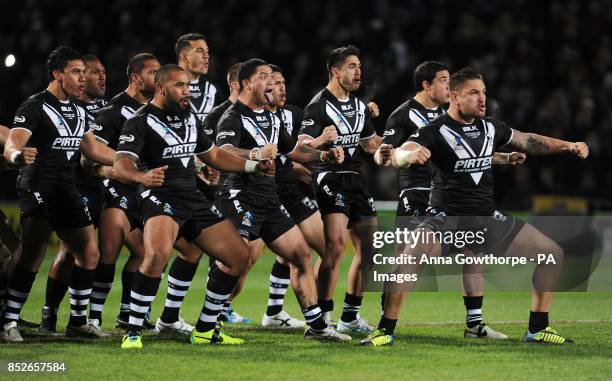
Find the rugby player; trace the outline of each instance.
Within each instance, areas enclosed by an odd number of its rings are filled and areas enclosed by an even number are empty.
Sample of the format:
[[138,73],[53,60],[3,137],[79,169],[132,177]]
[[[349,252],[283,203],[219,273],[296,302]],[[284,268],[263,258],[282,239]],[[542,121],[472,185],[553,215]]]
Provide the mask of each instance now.
[[[68,289],[68,284],[74,261],[72,254],[68,252],[65,244],[60,240],[58,251],[51,265],[46,286],[45,303],[42,309],[40,329],[43,332],[56,332],[57,313],[60,305]],[[84,75],[85,79],[84,88],[79,97],[80,104],[86,111],[89,120],[91,123],[97,114],[107,103],[105,98],[106,82],[106,70],[98,57],[89,54],[82,56],[85,67]],[[100,192],[100,180],[84,170],[82,166],[77,165],[75,175],[77,188],[88,208],[93,221],[94,228],[97,228],[99,220],[102,203]],[[97,281],[94,276],[94,286],[92,292],[92,305],[94,304],[95,298],[99,291],[96,285]],[[89,321],[92,325],[100,326],[99,322]],[[95,126],[91,130],[95,132]]]
[[[120,134],[113,174],[118,180],[127,184],[142,184],[145,189],[140,195],[140,212],[144,225],[145,258],[133,280],[131,295],[131,308],[128,331],[123,339],[121,349],[142,349],[142,323],[159,286],[162,274],[172,253],[173,244],[179,235],[196,244],[200,250],[218,259],[222,264],[209,273],[205,303],[196,327],[191,333],[191,343],[196,344],[242,344],[242,340],[217,332],[215,328],[218,314],[248,262],[248,250],[233,226],[196,188],[194,155],[215,168],[230,172],[242,172],[273,175],[274,165],[270,160],[257,162],[240,158],[216,147],[205,135],[198,120],[189,109],[189,78],[187,72],[178,65],[170,64],[161,67],[155,75],[155,94],[152,101],[127,120]],[[137,162],[149,170],[143,171],[138,169]]]
[[17,185],[21,214],[21,223],[23,230],[23,245],[21,258],[10,281],[1,337],[5,341],[18,342],[23,340],[16,325],[20,312],[27,299],[36,275],[45,254],[50,233],[54,229],[76,259],[70,276],[69,287],[71,306],[70,317],[66,331],[67,336],[101,337],[101,331],[86,322],[86,311],[91,291],[94,272],[99,256],[90,214],[75,186],[74,170],[78,163],[76,154],[79,150],[93,161],[108,165],[113,164],[112,152],[94,139],[85,109],[71,99],[79,97],[84,88],[84,74],[85,66],[79,52],[66,46],[60,46],[50,53],[47,62],[47,70],[50,82],[46,90],[30,97],[18,109],[4,151],[5,160],[22,167]]
[[[426,61],[416,67],[413,77],[414,88],[417,92],[414,97],[400,105],[388,118],[383,139],[384,143],[390,144],[395,148],[399,147],[414,133],[419,129],[445,113],[444,107],[449,101],[448,82],[450,74],[447,66],[441,62],[433,61]],[[425,217],[430,194],[431,175],[429,165],[425,165],[412,165],[399,171],[399,200],[396,213],[396,226],[405,225],[411,217]],[[464,303],[466,310],[466,328],[464,332],[464,337],[475,338],[504,339],[508,336],[494,330],[483,322],[482,307],[484,295],[484,282],[482,270],[473,265],[464,266],[463,284],[464,292]],[[521,164],[526,157],[523,153],[496,153],[493,160],[493,164]],[[384,292],[382,298],[383,304],[386,295]],[[376,153],[374,157],[378,159],[380,155]]]
[[[317,283],[319,304],[326,317],[326,321],[331,321],[331,314],[334,306],[332,297],[338,279],[341,261],[346,245],[345,239],[348,228],[352,228],[361,239],[361,249],[354,254],[352,267],[362,269],[361,257],[371,257],[371,237],[376,228],[376,212],[373,200],[360,173],[359,146],[367,153],[374,154],[381,146],[382,138],[376,135],[370,119],[371,112],[366,103],[352,94],[361,86],[361,64],[359,58],[359,51],[354,45],[334,49],[329,55],[327,61],[329,81],[326,87],[314,97],[305,109],[299,137],[300,142],[316,147],[334,145],[343,149],[346,159],[341,166],[333,166],[326,164],[316,166],[313,171],[313,179],[317,201],[323,219],[325,236],[325,254],[319,267]],[[340,321],[337,328],[359,333],[368,332],[373,328],[358,315],[362,300],[361,289],[354,294],[346,294],[345,299],[345,308],[352,321]],[[391,159],[392,147],[386,144],[379,150],[384,162]]]
[[[334,340],[351,340],[350,336],[341,334],[328,325],[323,318],[316,300],[316,287],[312,268],[310,250],[301,232],[279,199],[275,180],[268,178],[257,178],[247,175],[230,174],[224,183],[219,198],[221,209],[236,226],[243,239],[251,241],[261,237],[272,251],[288,260],[291,265],[291,283],[303,312],[306,322],[309,326],[305,333],[305,339]],[[241,90],[238,99],[226,112],[218,124],[217,141],[220,147],[243,157],[249,157],[253,159],[276,159],[278,153],[291,159],[306,162],[323,161],[335,166],[344,159],[342,150],[333,148],[323,152],[297,144],[282,125],[280,119],[263,107],[272,102],[272,70],[267,63],[259,59],[249,59],[241,64],[238,76]]]
[[[216,85],[207,78],[210,57],[208,44],[205,36],[198,33],[189,33],[179,37],[174,47],[179,66],[184,69],[189,77],[189,101],[191,110],[200,123],[204,122],[214,106],[220,104],[223,100],[223,95]],[[182,319],[179,314],[184,299],[194,277],[202,254],[197,246],[188,242],[183,238],[179,238],[174,246],[179,251],[168,272],[168,289],[164,308],[155,325],[155,329],[158,334],[190,335],[193,327]],[[206,166],[196,157],[196,166],[200,169],[198,175],[198,188],[208,200],[213,200],[219,180],[219,172],[213,168]],[[214,141],[214,131],[205,127],[204,132],[210,140]]]
[[[122,284],[122,294],[119,313],[115,322],[115,328],[127,328],[129,322],[131,283],[144,257],[144,250],[142,234],[142,225],[138,212],[138,191],[136,187],[106,178],[102,183],[102,196],[104,200],[100,217],[99,234],[100,261],[97,265],[89,316],[90,324],[101,326],[103,307],[113,284],[117,259],[124,244],[128,247],[130,254],[121,274]],[[128,87],[112,99],[109,106],[101,110],[96,117],[93,126],[94,133],[97,139],[114,150],[116,149],[124,122],[135,114],[137,110],[151,99],[155,91],[154,77],[160,65],[156,57],[148,53],[140,53],[129,59],[127,66]],[[143,326],[149,330],[155,327],[145,319]]]
[[[509,127],[502,121],[486,116],[486,88],[482,75],[468,66],[451,75],[449,83],[450,101],[448,112],[414,133],[394,153],[392,161],[394,166],[401,168],[411,165],[420,165],[430,162],[434,172],[427,218],[419,227],[424,231],[449,229],[445,223],[449,216],[460,216],[461,225],[471,228],[486,229],[486,250],[501,255],[512,254],[536,259],[537,253],[551,253],[555,259],[555,264],[537,264],[534,271],[531,309],[528,329],[523,338],[525,342],[561,344],[573,342],[549,327],[549,311],[554,291],[561,269],[564,253],[561,247],[531,225],[495,210],[493,188],[492,156],[495,150],[506,145],[531,154],[571,153],[584,160],[589,154],[589,148],[584,142],[570,142],[531,133],[523,133]],[[377,346],[393,344],[395,327],[406,292],[395,291],[388,293],[378,328],[361,344]],[[435,242],[424,242],[413,249],[433,255],[440,255],[440,244]],[[481,254],[483,246],[469,247],[476,254]]]

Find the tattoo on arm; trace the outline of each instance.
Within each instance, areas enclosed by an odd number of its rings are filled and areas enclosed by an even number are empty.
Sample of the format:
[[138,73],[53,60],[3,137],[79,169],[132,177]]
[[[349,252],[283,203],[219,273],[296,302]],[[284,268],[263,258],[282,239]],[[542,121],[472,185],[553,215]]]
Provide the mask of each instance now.
[[509,158],[508,153],[503,153],[495,152],[492,160],[492,164],[495,165],[505,165],[509,164]]
[[296,147],[288,156],[293,160],[303,163],[315,162],[320,160],[321,151],[311,148],[311,147],[301,143],[298,143]]
[[530,133],[523,133],[515,130],[510,144],[531,154],[546,154],[563,152],[567,150],[567,142],[557,139],[541,135]]

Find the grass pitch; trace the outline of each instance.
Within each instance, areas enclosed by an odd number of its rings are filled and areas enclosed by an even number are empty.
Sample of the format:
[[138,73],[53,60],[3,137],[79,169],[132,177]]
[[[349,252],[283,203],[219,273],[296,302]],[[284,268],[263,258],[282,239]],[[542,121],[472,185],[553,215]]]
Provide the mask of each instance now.
[[[612,373],[612,292],[564,293],[557,295],[551,315],[553,327],[576,341],[577,345],[558,347],[526,344],[519,341],[525,329],[530,305],[529,293],[489,293],[485,296],[483,312],[486,320],[496,329],[509,335],[511,339],[500,343],[462,338],[465,311],[460,292],[414,293],[407,302],[396,332],[395,347],[369,348],[358,346],[359,336],[349,343],[322,343],[303,340],[301,331],[278,332],[262,329],[259,325],[267,303],[268,275],[274,258],[267,253],[251,272],[243,292],[233,305],[238,312],[253,319],[255,324],[248,326],[228,326],[226,332],[246,339],[246,345],[236,347],[192,346],[185,340],[160,339],[150,335],[144,336],[144,350],[127,352],[119,350],[121,331],[111,338],[97,341],[72,341],[63,337],[44,337],[33,331],[25,331],[26,343],[15,345],[0,344],[1,380],[11,379],[148,380],[227,380],[383,380],[422,379],[441,380],[609,380]],[[58,374],[6,373],[7,361],[58,361],[66,363],[67,372]],[[39,321],[48,269],[52,256],[48,255],[21,316],[26,320]],[[189,322],[194,323],[201,309],[204,292],[205,267],[201,265],[180,314]],[[117,313],[120,297],[120,275],[123,259],[118,266],[115,284],[105,306],[103,327],[111,330]],[[367,293],[361,315],[376,324],[380,315],[379,293]],[[335,296],[336,308],[334,318],[339,318],[343,298],[346,268],[351,258],[345,258],[343,276]],[[164,279],[152,308],[155,319],[162,310],[167,287]],[[286,299],[285,309],[294,316],[301,317],[295,298],[290,290]],[[58,327],[63,330],[70,312],[67,297],[61,307]]]

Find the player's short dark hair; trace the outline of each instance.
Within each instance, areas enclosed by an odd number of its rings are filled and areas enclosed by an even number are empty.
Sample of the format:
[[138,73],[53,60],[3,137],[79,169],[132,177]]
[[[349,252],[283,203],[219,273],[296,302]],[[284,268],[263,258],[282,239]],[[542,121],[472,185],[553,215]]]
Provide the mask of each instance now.
[[82,54],[78,51],[74,49],[67,46],[59,46],[51,52],[48,56],[46,64],[47,71],[49,79],[53,81],[53,71],[57,70],[63,72],[69,61],[82,59]]
[[150,53],[139,53],[129,59],[126,71],[128,78],[131,78],[131,74],[140,74],[144,68],[147,61],[153,60],[157,60],[156,56]]
[[101,60],[96,56],[92,54],[85,54],[84,56],[83,54],[81,58],[85,64],[92,62],[101,62]]
[[327,68],[330,73],[332,68],[338,68],[344,64],[346,58],[352,55],[359,56],[360,52],[356,46],[352,45],[341,47],[335,49],[331,51],[327,58]]
[[185,70],[178,65],[176,64],[166,64],[161,66],[159,70],[156,73],[154,79],[154,83],[157,84],[164,84],[168,79],[168,77],[169,73],[177,71],[183,71]]
[[191,41],[203,40],[208,41],[205,35],[198,33],[189,33],[183,35],[178,38],[175,47],[175,52],[177,59],[180,57],[180,53],[191,46]]
[[269,64],[270,68],[271,68],[272,72],[273,73],[277,72],[283,74],[283,73],[282,69],[278,66],[273,64]]
[[238,81],[240,85],[240,90],[243,90],[243,81],[248,79],[256,72],[258,67],[269,64],[263,60],[259,58],[252,58],[243,62],[240,66],[238,73]]
[[483,75],[471,67],[464,67],[450,76],[449,85],[449,89],[452,91],[456,90],[459,87],[464,83],[469,80],[474,80],[478,79],[483,80]]
[[414,86],[416,91],[419,92],[423,90],[422,82],[425,81],[431,84],[435,78],[436,74],[441,71],[445,70],[450,71],[447,65],[443,63],[436,61],[425,61],[417,66],[414,72],[413,79]]
[[232,65],[228,71],[227,76],[228,86],[229,84],[230,86],[231,82],[238,82],[238,74],[242,63],[240,62]]

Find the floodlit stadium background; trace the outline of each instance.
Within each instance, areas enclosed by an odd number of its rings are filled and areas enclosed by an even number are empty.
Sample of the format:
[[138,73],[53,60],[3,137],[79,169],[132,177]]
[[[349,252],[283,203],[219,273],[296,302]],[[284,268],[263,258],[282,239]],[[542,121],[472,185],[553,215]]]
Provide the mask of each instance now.
[[[225,71],[235,62],[256,56],[282,66],[288,81],[288,102],[302,107],[326,84],[325,57],[332,48],[351,43],[361,48],[364,68],[364,84],[361,95],[381,106],[381,117],[374,121],[377,131],[382,132],[386,118],[398,105],[414,94],[411,76],[416,65],[424,60],[433,59],[444,61],[454,70],[469,64],[484,72],[488,87],[488,114],[507,120],[514,128],[570,140],[585,140],[591,148],[591,157],[583,162],[571,156],[530,157],[524,167],[497,169],[496,196],[501,208],[517,210],[531,208],[534,194],[584,196],[595,210],[612,209],[612,155],[608,148],[612,142],[612,39],[605,31],[612,30],[612,1],[507,1],[495,0],[449,1],[313,1],[293,2],[266,0],[256,2],[234,1],[107,1],[101,2],[38,0],[4,3],[0,18],[0,123],[10,126],[15,109],[25,98],[46,86],[45,57],[56,45],[65,44],[100,57],[108,70],[107,96],[111,97],[126,87],[125,65],[130,55],[144,51],[155,53],[163,63],[175,61],[173,46],[177,37],[186,32],[201,32],[208,36],[212,54],[210,76],[226,93]],[[394,170],[377,170],[369,163],[366,170],[371,189],[378,200],[395,200],[397,186]],[[0,199],[10,200],[15,198],[14,173],[0,174]]]

